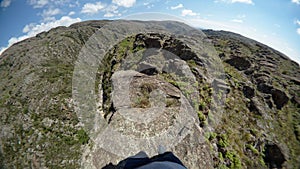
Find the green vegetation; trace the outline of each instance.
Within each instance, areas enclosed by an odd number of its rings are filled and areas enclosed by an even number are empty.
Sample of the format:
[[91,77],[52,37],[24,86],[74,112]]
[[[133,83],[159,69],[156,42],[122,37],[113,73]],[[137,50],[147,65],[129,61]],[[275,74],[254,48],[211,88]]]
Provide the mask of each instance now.
[[89,137],[87,133],[82,129],[81,129],[77,131],[77,135],[78,141],[82,144],[87,144],[89,140]]
[[59,60],[55,59],[47,61],[41,66],[45,68],[43,72],[40,73],[40,78],[44,79],[44,78],[51,83],[54,83],[59,80],[62,80],[66,85],[71,83],[73,70],[74,66],[68,63],[64,63]]
[[221,134],[217,136],[218,141],[217,144],[218,147],[225,148],[228,146],[229,146],[228,137],[226,134]]
[[[251,67],[246,70],[238,70],[229,64],[224,63],[225,74],[215,73],[226,78],[226,82],[230,87],[230,92],[226,94],[219,91],[214,91],[206,76],[206,67],[197,65],[194,60],[187,60],[187,64],[195,75],[195,83],[188,78],[181,78],[173,74],[164,73],[156,75],[181,90],[194,108],[203,129],[209,128],[209,132],[205,133],[206,142],[209,146],[214,160],[214,167],[222,169],[249,168],[266,168],[268,164],[264,159],[264,147],[267,141],[276,142],[287,156],[286,160],[290,168],[298,168],[300,152],[300,109],[296,99],[300,96],[299,81],[299,66],[287,59],[282,58],[276,51],[264,47],[256,42],[248,41],[236,35],[221,33],[212,40],[220,56],[224,61],[233,57],[243,57],[251,61]],[[4,163],[9,168],[32,168],[33,163],[42,164],[47,168],[79,168],[83,145],[88,145],[92,144],[88,134],[79,124],[72,100],[72,78],[75,61],[81,46],[96,29],[85,32],[80,27],[80,33],[67,32],[59,34],[59,38],[48,38],[37,42],[42,45],[30,46],[25,49],[13,48],[0,62],[0,75],[2,79],[0,83],[0,102],[1,122],[4,126],[3,131],[8,134],[1,138],[0,169]],[[143,59],[143,42],[136,42],[136,36],[131,36],[121,41],[108,52],[103,59],[96,76],[95,94],[100,94],[99,88],[103,90],[103,110],[106,117],[114,111],[111,96],[113,89],[111,78],[114,72],[121,69],[129,69],[137,68],[137,63]],[[289,98],[289,102],[283,106],[281,110],[277,109],[271,95],[255,90],[254,99],[244,97],[243,87],[248,84],[255,89],[258,80],[264,81],[268,84],[285,92]],[[144,108],[150,107],[150,94],[155,88],[151,82],[145,82],[131,93],[134,98],[133,107]],[[166,96],[166,107],[175,107],[180,105],[180,99]],[[34,60],[28,61],[28,55],[35,55],[31,51],[41,51],[41,56]],[[202,57],[208,65],[212,59],[209,52],[203,51]],[[267,74],[264,79],[256,79],[253,75],[257,73]],[[224,105],[214,105],[212,101],[216,102],[226,97]],[[127,68],[123,68],[121,64],[127,57],[133,57],[128,60]],[[251,105],[261,109],[259,113],[250,110]],[[266,62],[270,64],[271,68],[258,64]],[[71,41],[73,45],[64,44],[64,40]],[[253,99],[261,104],[254,105]],[[198,93],[197,98],[192,94]],[[276,64],[276,69],[271,67]],[[169,118],[177,118],[173,116]]]
[[169,83],[178,88],[179,90],[180,88],[180,87],[178,83],[175,79],[176,75],[173,73],[163,73],[161,74],[164,79],[165,80]]
[[251,150],[255,155],[259,155],[259,151],[252,145],[251,144],[248,144],[247,143],[246,148]]
[[207,121],[206,116],[201,112],[203,111],[198,111],[198,116],[200,123],[200,124],[202,127],[205,123],[206,125],[206,119]]
[[229,159],[230,163],[229,168],[236,169],[242,168],[242,165],[239,157],[236,153],[231,151],[227,151],[225,155],[225,158]]

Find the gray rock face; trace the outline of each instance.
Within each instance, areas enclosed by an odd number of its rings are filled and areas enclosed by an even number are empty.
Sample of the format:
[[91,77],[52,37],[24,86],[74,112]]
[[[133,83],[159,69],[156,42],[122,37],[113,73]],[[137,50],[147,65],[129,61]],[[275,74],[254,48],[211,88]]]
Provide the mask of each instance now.
[[268,94],[271,94],[273,89],[273,86],[270,85],[265,83],[259,83],[257,87],[257,89],[261,92]]
[[228,86],[227,85],[225,81],[219,79],[215,79],[212,83],[212,85],[217,86],[215,88],[218,90],[226,91],[226,93],[229,93],[230,91],[230,87]]
[[[299,132],[299,114],[292,111],[299,112],[297,100],[300,94],[294,94],[299,92],[297,85],[298,83],[296,79],[300,79],[299,66],[279,52],[255,41],[246,38],[240,35],[223,31],[216,32],[208,30],[204,32],[207,33],[219,51],[219,56],[222,60],[230,65],[229,67],[224,66],[231,90],[227,95],[226,105],[228,110],[226,119],[231,116],[238,121],[242,121],[246,118],[251,121],[251,116],[243,114],[249,111],[256,118],[252,119],[256,124],[258,130],[270,131],[272,134],[277,133],[276,138],[268,136],[268,132],[263,136],[258,136],[251,131],[251,135],[256,135],[255,137],[250,137],[246,146],[251,152],[248,157],[256,151],[253,148],[268,155],[268,158],[264,158],[264,161],[267,166],[253,165],[249,168],[296,168],[286,159],[290,158],[291,153],[289,151],[295,152],[300,150],[294,150],[295,146],[299,145],[298,141],[300,137]],[[287,124],[292,122],[295,129],[282,127],[278,127],[279,123]],[[297,119],[287,120],[287,115],[291,115]],[[281,133],[288,133],[293,139],[287,139],[285,134]],[[230,125],[223,125],[221,129],[230,128]],[[242,105],[244,102],[247,108],[246,112]],[[298,164],[300,159],[298,157],[295,160]],[[270,144],[267,140],[270,140],[274,143]],[[263,119],[258,121],[257,116]],[[286,146],[289,144],[294,144],[294,146]],[[267,151],[266,145],[270,145]],[[238,88],[242,93],[237,92]]]
[[273,89],[272,92],[272,98],[274,102],[275,103],[277,108],[280,109],[285,105],[286,105],[289,100],[289,98],[286,94],[286,93],[278,89]]
[[158,74],[159,70],[156,68],[157,67],[146,62],[141,62],[138,66],[138,71],[145,74],[149,75],[153,75]]
[[[179,157],[188,168],[213,168],[211,160],[200,160],[203,159],[211,159],[208,145],[205,140],[203,130],[198,126],[199,122],[195,112],[179,89],[152,76],[148,76],[134,71],[122,71],[115,72],[112,78],[114,89],[112,96],[112,100],[115,111],[111,118],[111,121],[107,129],[95,139],[95,146],[90,154],[89,159],[84,160],[88,162],[94,161],[92,165],[95,168],[104,166],[111,162],[115,162],[134,154],[141,150],[146,151],[148,155],[152,156],[156,155],[159,145],[165,146],[169,152],[170,150]],[[96,159],[101,158],[101,160]]]
[[246,58],[238,57],[234,57],[230,59],[225,61],[226,62],[231,65],[235,67],[236,68],[241,71],[244,70],[248,70],[246,69],[250,68],[251,64]]
[[144,40],[147,48],[160,48],[161,47],[161,43],[160,38],[156,37],[158,38],[156,38],[152,36],[153,37],[148,37],[148,38]]
[[257,98],[252,98],[250,101],[249,105],[248,106],[248,107],[251,113],[252,112],[253,112],[260,115],[263,115],[265,111],[264,109],[264,105],[263,105],[259,102]]
[[181,42],[176,40],[175,39],[174,43],[172,39],[168,40],[166,40],[163,45],[163,49],[164,49],[178,56],[182,59],[185,60],[189,60],[195,57],[197,57],[191,50],[191,48],[185,44]]
[[272,96],[272,98],[277,108],[280,109],[289,101],[289,97],[286,94],[286,93],[280,90],[275,88],[272,86],[268,84],[263,83],[259,83],[261,84],[258,84],[258,90],[262,92],[267,94],[271,94]]
[[[100,105],[103,104],[104,110],[99,109],[100,114],[104,114],[108,123],[104,125],[100,128],[96,126],[89,131],[95,131],[93,135],[92,141],[95,146],[91,149],[85,149],[84,154],[90,154],[82,159],[82,166],[88,166],[88,168],[95,168],[104,166],[111,162],[115,163],[142,150],[146,151],[148,155],[152,156],[157,154],[157,148],[162,145],[182,159],[185,165],[189,168],[212,168],[213,164],[211,161],[207,162],[198,158],[211,159],[211,155],[208,149],[209,146],[205,140],[204,131],[199,126],[199,118],[195,109],[199,95],[196,78],[188,64],[182,59],[187,53],[192,56],[190,59],[196,58],[200,55],[197,50],[192,52],[192,48],[199,48],[194,42],[201,41],[201,35],[196,34],[192,39],[186,36],[177,39],[167,34],[147,33],[130,36],[110,50],[109,55],[104,56],[105,63],[108,63],[104,69],[104,73],[99,72],[103,91],[105,95]],[[172,48],[165,49],[163,44],[167,41]],[[104,154],[101,161],[97,160],[99,153]],[[179,56],[169,51],[174,49],[178,52]],[[138,27],[141,25],[148,27],[148,23],[145,24],[139,23]],[[188,42],[184,43],[185,39],[192,41],[193,43]],[[178,48],[177,45],[182,45],[182,48]],[[186,26],[183,30],[188,29]]]

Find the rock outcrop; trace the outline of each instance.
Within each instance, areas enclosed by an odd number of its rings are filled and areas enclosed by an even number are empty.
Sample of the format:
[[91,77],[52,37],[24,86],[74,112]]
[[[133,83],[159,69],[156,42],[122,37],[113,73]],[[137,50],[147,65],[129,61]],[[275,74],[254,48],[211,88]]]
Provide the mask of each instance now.
[[240,57],[235,57],[234,55],[234,57],[225,61],[227,63],[233,66],[237,69],[241,71],[242,70],[248,70],[246,69],[250,68],[251,64],[246,58]]
[[[149,155],[156,155],[158,146],[162,145],[177,155],[188,168],[299,168],[300,160],[300,66],[281,53],[258,42],[230,32],[207,30],[202,32],[181,23],[168,21],[164,22],[121,21],[88,21],[74,24],[69,27],[58,27],[13,45],[0,56],[0,168],[101,168],[110,163],[115,163],[142,150],[146,151]],[[115,44],[108,43],[121,37]],[[110,45],[103,51],[105,45]],[[130,32],[122,37],[126,31]]]

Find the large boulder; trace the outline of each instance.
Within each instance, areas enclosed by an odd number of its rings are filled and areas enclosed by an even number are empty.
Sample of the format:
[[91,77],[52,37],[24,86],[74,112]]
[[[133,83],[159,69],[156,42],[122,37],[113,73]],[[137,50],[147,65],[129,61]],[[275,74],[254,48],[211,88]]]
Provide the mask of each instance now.
[[255,93],[255,91],[252,87],[248,86],[244,86],[243,88],[243,92],[245,96],[245,97],[250,99],[250,98],[254,97]]
[[225,93],[229,93],[231,89],[224,80],[220,79],[214,79],[212,83],[212,85],[214,88],[215,89],[219,91],[225,91]]
[[271,94],[273,89],[273,86],[269,85],[271,84],[263,83],[259,83],[257,86],[258,91],[263,92],[261,93]]
[[143,149],[149,156],[153,156],[157,154],[157,148],[162,144],[168,151],[172,151],[175,155],[179,157],[187,168],[212,168],[212,160],[209,146],[206,141],[204,135],[204,131],[199,126],[199,121],[197,115],[194,111],[189,102],[185,97],[180,90],[169,83],[161,80],[154,76],[148,76],[135,71],[118,71],[112,77],[114,89],[112,96],[112,101],[116,111],[112,116],[109,124],[95,140],[95,146],[86,152],[89,156],[84,159],[83,164],[91,166],[95,168],[99,168],[103,167],[111,162],[115,164],[119,161],[125,158],[134,155]]
[[282,166],[286,160],[286,159],[279,146],[275,144],[266,144],[264,153],[265,155],[264,159],[265,163],[269,166],[270,169],[280,169],[284,166]]
[[239,70],[242,71],[242,70],[246,70],[251,67],[251,62],[245,58],[236,56],[234,56],[234,57],[225,61],[227,63]]
[[138,68],[137,68],[139,72],[147,75],[155,75],[159,73],[159,71],[157,67],[149,63],[145,62],[141,62],[138,66]]
[[145,44],[147,48],[160,48],[161,46],[161,39],[160,39],[157,37],[148,37],[144,40],[145,42]]
[[273,89],[271,95],[272,93],[272,98],[277,108],[277,109],[281,109],[289,100],[289,98],[286,93],[278,89]]
[[163,45],[163,49],[164,49],[180,57],[181,59],[185,60],[189,60],[195,58],[197,58],[197,56],[191,49],[188,45],[180,41],[171,38],[166,40],[165,41]]
[[272,96],[272,98],[275,104],[277,109],[281,109],[289,100],[289,98],[285,92],[279,89],[273,87],[272,85],[264,83],[261,83],[257,85],[257,89],[261,92],[267,94],[271,94]]
[[264,110],[264,105],[257,99],[259,98],[253,97],[248,104],[248,107],[249,111],[254,113],[258,115],[263,115],[265,111]]

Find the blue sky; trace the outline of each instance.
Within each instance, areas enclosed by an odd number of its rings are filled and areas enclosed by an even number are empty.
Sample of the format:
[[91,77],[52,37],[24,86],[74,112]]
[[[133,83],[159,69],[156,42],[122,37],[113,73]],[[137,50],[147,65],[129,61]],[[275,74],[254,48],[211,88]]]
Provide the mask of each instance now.
[[9,46],[16,42],[35,35],[40,32],[45,31],[58,26],[68,26],[75,22],[94,19],[117,19],[138,13],[153,12],[168,14],[182,19],[189,24],[195,27],[232,31],[254,39],[270,46],[282,52],[300,64],[300,0],[196,0],[192,1],[174,0],[88,0],[85,1],[76,0],[0,0],[0,47],[1,53]]

